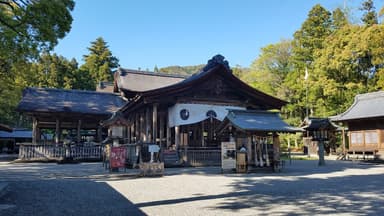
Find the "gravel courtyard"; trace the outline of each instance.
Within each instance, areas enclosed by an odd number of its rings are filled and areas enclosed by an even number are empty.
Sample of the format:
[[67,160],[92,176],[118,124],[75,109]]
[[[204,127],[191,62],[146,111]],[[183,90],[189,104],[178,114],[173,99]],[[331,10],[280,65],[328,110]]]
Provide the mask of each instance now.
[[221,174],[220,167],[196,168],[168,168],[164,177],[136,178],[134,170],[117,173],[109,173],[98,163],[67,164],[63,165],[43,163],[10,164],[6,162],[0,162],[0,184],[7,185],[0,195],[0,215],[136,215],[292,215],[335,214],[344,215],[381,215],[384,211],[384,165],[362,163],[358,162],[327,160],[327,165],[323,167],[317,167],[317,161],[301,161],[297,160],[287,164],[281,173]]

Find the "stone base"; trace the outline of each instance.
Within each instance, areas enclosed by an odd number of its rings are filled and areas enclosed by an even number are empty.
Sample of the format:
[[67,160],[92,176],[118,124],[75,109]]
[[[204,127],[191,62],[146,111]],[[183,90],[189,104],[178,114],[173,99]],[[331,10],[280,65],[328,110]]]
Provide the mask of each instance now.
[[139,164],[140,174],[140,176],[163,176],[164,174],[164,163],[162,162],[158,163],[143,163]]

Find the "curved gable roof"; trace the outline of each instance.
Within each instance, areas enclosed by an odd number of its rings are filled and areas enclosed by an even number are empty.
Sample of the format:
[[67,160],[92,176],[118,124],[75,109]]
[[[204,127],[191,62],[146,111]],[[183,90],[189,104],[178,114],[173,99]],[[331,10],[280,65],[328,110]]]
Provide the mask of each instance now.
[[173,75],[164,73],[160,73],[140,71],[118,68],[115,73],[117,85],[118,88],[124,91],[129,92],[135,93],[147,91],[160,88],[174,84],[182,81],[186,79],[186,76],[178,75]]
[[369,93],[356,95],[354,101],[354,103],[343,113],[339,115],[332,118],[333,121],[344,121],[362,119],[371,118],[384,117],[384,109],[381,108],[384,107],[384,91],[377,91],[379,92],[375,92]]
[[224,78],[226,82],[243,94],[255,100],[260,101],[263,105],[269,109],[279,109],[286,104],[286,102],[274,97],[257,90],[248,85],[233,75],[227,61],[221,55],[217,55],[208,61],[208,63],[199,73],[195,74],[181,82],[168,86],[156,89],[143,92],[138,94],[135,100],[123,107],[123,111],[145,99],[156,98],[171,95],[175,93],[179,93],[187,90],[195,88],[196,85],[210,78],[214,73]]
[[111,114],[124,105],[125,101],[121,99],[118,95],[110,93],[78,90],[70,90],[47,88],[34,88],[28,87],[23,92],[23,96],[17,108],[17,111],[22,112],[64,113],[75,113],[84,114],[107,115]]

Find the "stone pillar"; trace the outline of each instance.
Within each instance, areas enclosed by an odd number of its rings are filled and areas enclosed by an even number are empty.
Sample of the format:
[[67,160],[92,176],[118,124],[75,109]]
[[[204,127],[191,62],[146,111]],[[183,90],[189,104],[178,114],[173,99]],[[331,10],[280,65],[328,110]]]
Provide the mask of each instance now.
[[323,166],[325,165],[324,152],[324,140],[322,139],[318,141],[318,154],[319,160],[318,164],[319,166]]
[[152,117],[152,138],[154,143],[157,144],[157,126],[158,116],[158,112],[157,108],[158,106],[157,104],[153,104]]

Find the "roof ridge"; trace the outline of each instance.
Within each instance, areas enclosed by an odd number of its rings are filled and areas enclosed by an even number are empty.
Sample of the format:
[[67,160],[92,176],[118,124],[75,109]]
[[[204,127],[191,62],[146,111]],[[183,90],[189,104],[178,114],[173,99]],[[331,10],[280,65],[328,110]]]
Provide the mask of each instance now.
[[43,87],[28,87],[25,89],[38,90],[44,90],[54,92],[66,92],[77,93],[94,94],[101,94],[116,95],[117,97],[117,94],[108,92],[103,92],[88,90],[70,89],[61,89],[57,88]]
[[131,69],[123,68],[119,67],[115,72],[120,72],[124,73],[127,72],[135,74],[140,74],[154,76],[170,77],[181,78],[186,78],[190,77],[188,75],[176,74],[170,74],[162,72],[144,71]]

